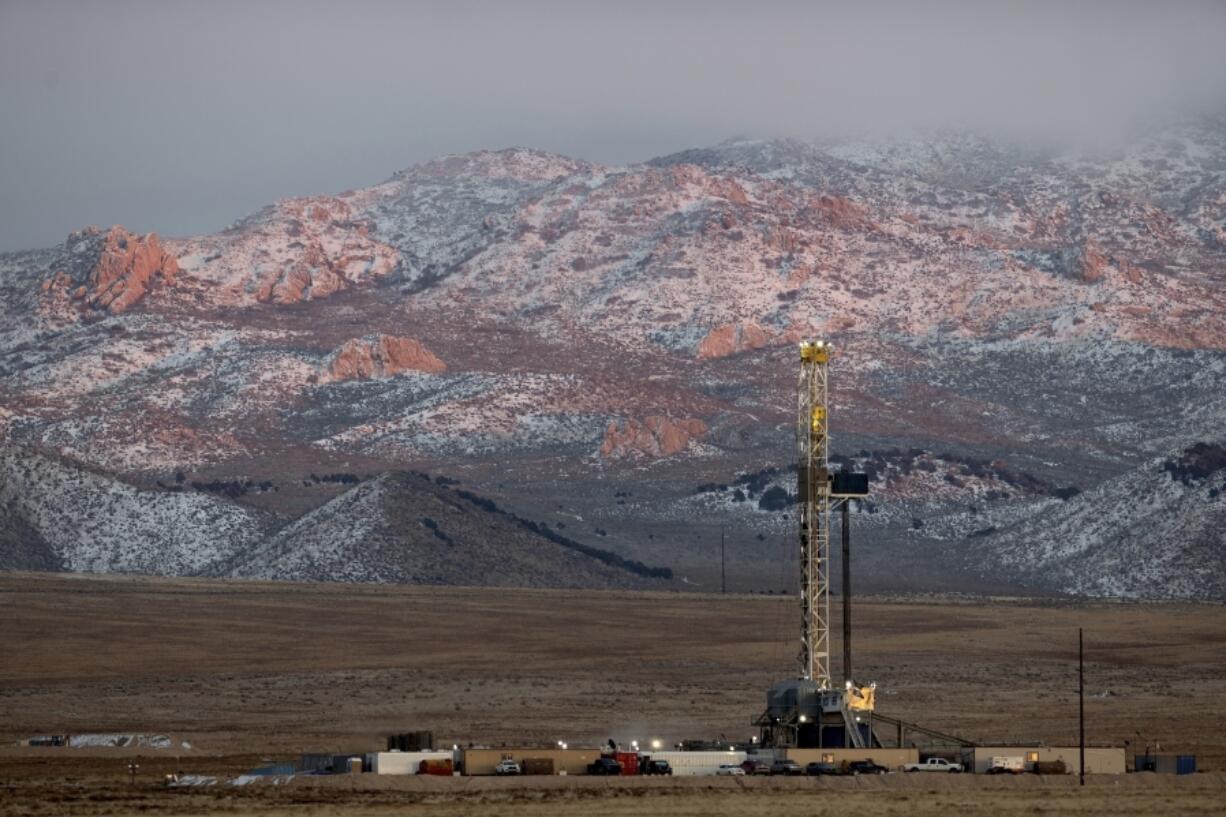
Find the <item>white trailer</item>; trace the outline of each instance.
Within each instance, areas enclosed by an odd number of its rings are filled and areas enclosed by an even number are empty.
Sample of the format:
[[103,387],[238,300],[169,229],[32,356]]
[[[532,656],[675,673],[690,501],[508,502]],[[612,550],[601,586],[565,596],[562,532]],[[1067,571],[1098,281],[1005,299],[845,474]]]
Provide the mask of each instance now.
[[421,767],[422,761],[446,761],[453,760],[453,751],[387,752],[369,753],[366,757],[371,772],[376,774],[397,775],[411,775],[418,774]]
[[1016,774],[1021,773],[1025,771],[1025,760],[1024,756],[1004,755],[991,756],[991,764],[987,773],[1001,773],[1006,772]]
[[721,765],[743,763],[748,755],[742,751],[654,751],[649,754],[651,760],[667,760],[675,776],[715,775]]

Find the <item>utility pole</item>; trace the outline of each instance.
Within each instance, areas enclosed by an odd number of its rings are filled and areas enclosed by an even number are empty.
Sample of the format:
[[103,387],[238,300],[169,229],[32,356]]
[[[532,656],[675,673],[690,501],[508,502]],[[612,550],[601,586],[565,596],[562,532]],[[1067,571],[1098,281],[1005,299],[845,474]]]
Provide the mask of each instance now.
[[726,594],[726,563],[725,559],[726,555],[725,548],[725,530],[724,526],[721,526],[721,594]]
[[1084,787],[1085,781],[1085,728],[1084,705],[1084,661],[1083,630],[1079,627],[1079,759],[1080,785]]
[[845,684],[853,682],[852,669],[851,630],[851,581],[850,556],[849,511],[850,499],[844,498],[842,502],[841,532],[842,560],[843,648],[843,679]]

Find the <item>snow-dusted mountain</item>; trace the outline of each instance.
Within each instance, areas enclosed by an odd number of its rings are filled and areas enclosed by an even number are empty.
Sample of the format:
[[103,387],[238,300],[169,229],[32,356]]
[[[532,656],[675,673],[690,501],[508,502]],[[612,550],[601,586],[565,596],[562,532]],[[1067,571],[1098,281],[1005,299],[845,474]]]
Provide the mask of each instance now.
[[[499,537],[529,521],[572,543],[674,571],[687,586],[708,586],[717,572],[719,529],[728,532],[731,586],[776,591],[788,584],[793,522],[788,506],[796,339],[816,335],[834,340],[835,453],[874,471],[874,498],[856,518],[860,570],[868,587],[1014,588],[1091,594],[1221,596],[1226,547],[1213,471],[1200,494],[1153,467],[1226,438],[1226,129],[1213,122],[1158,133],[1113,155],[1034,152],[964,136],[833,144],[741,140],[614,168],[521,149],[449,157],[401,172],[374,188],[278,202],[217,234],[177,240],[91,227],[50,250],[0,256],[0,431],[6,445],[7,563],[97,569],[401,581],[489,581],[482,550],[439,570],[441,538],[386,508],[426,500],[384,472],[413,469],[453,479],[517,519]],[[91,476],[79,491],[143,497],[124,519],[96,514],[80,540],[36,507],[20,465],[67,461]],[[169,522],[193,508],[237,527],[222,545],[196,541]],[[586,585],[620,582],[591,564],[567,574]],[[139,531],[121,553],[95,545],[124,538]]]

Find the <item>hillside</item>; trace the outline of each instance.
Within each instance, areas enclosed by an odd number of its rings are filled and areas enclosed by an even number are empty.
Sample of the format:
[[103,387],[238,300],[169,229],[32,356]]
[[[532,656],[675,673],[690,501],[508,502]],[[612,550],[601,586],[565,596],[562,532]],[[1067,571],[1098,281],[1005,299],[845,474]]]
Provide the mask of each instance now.
[[[1131,523],[1124,494],[1167,507],[1169,485],[1126,476],[1219,435],[1226,417],[1226,133],[1215,121],[1172,127],[1111,154],[1037,152],[960,134],[879,143],[742,140],[611,168],[527,149],[477,152],[412,167],[373,187],[278,202],[213,235],[169,239],[116,228],[78,230],[59,248],[0,257],[0,435],[9,445],[49,452],[134,487],[213,485],[207,511],[248,529],[220,558],[256,575],[374,578],[409,582],[434,574],[444,541],[386,510],[387,473],[414,470],[445,477],[572,541],[675,572],[689,586],[713,586],[720,535],[727,534],[729,579],[737,589],[788,590],[794,525],[785,502],[760,503],[768,487],[789,492],[797,338],[818,335],[834,341],[834,453],[881,464],[858,528],[866,541],[859,569],[869,586],[956,589],[1034,588],[1058,592],[1220,594],[1222,564],[1185,581],[1189,561],[1108,558],[1118,540],[1150,552],[1169,531]],[[981,570],[983,530],[1015,527],[1044,557],[1011,571]],[[28,533],[9,535],[19,565],[74,546],[33,521],[20,479],[8,485]],[[1222,499],[1171,503],[1167,520],[1213,549]],[[378,553],[358,553],[320,530],[363,530],[383,541]],[[772,469],[774,483],[749,493],[696,491],[700,485],[729,485]],[[1068,568],[1064,544],[1077,528],[1090,572]],[[342,485],[311,480],[317,474],[354,474],[361,490],[341,501]],[[1098,490],[1117,522],[1097,524],[1090,498]],[[142,520],[144,542],[179,511]],[[182,553],[166,563],[194,571],[201,560]],[[153,564],[134,551],[114,565]],[[263,561],[242,562],[258,541]],[[912,466],[941,468],[922,480]],[[467,580],[491,581],[485,567]]]
[[283,528],[265,541],[214,566],[208,572],[216,576],[283,580],[348,581],[440,585],[481,585],[511,587],[661,587],[671,574],[570,540],[498,509],[494,503],[470,492],[433,481],[425,474],[385,474],[350,490]]
[[301,518],[288,521],[208,493],[212,485],[173,484],[144,489],[29,450],[0,448],[0,568],[11,570],[64,570],[82,572],[455,585],[474,584],[533,587],[662,587],[672,577],[667,569],[653,568],[572,541],[544,527],[501,510],[487,499],[420,474],[386,474],[355,486]]

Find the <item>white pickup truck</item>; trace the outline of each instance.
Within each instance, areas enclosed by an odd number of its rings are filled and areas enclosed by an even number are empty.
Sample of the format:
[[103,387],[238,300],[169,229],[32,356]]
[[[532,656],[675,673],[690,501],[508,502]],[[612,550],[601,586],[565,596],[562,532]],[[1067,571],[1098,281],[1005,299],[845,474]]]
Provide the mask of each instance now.
[[932,772],[960,773],[964,770],[962,764],[951,762],[943,758],[936,758],[934,757],[918,763],[913,763],[905,764],[904,769],[907,772],[917,772],[921,771]]

